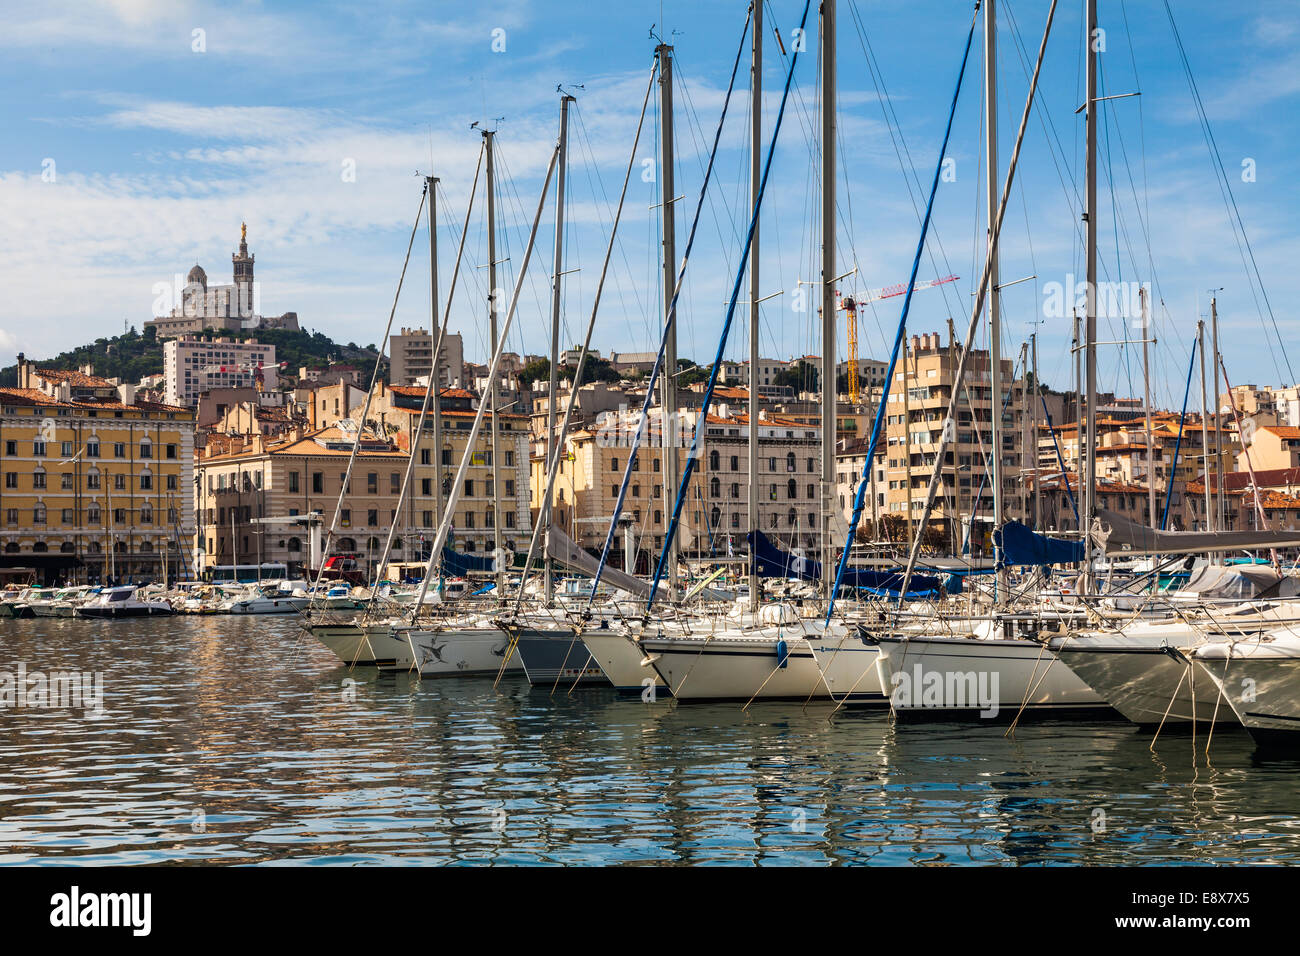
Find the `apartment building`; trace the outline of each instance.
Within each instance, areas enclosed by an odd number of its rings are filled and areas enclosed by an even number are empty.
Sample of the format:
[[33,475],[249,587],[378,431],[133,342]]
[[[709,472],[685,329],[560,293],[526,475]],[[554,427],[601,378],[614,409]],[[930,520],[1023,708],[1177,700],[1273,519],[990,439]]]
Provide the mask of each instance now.
[[992,451],[993,398],[989,352],[976,350],[969,356],[953,434],[942,463],[937,458],[959,359],[959,348],[952,342],[942,344],[938,333],[913,336],[891,386],[886,413],[885,441],[877,453],[876,507],[879,513],[920,519],[934,467],[942,469],[941,482],[930,520],[943,522],[956,541],[954,523],[959,527],[974,512],[992,519],[1024,518],[1020,477],[1026,467],[1024,425],[1025,382],[1013,378],[1013,364],[1008,358],[1001,361],[1001,441],[997,453],[1002,461],[1004,515],[994,515],[990,466]]
[[[390,382],[400,385],[413,385],[430,374],[433,367],[433,351],[438,333],[420,329],[402,328],[400,332],[389,336]],[[448,332],[443,338],[438,358],[438,383],[443,387],[463,387],[464,348],[462,334]]]
[[189,407],[196,406],[202,393],[213,389],[250,387],[260,390],[274,390],[278,380],[275,345],[258,343],[256,339],[241,341],[226,337],[210,338],[185,335],[163,344],[165,395],[167,404]]
[[[726,405],[717,405],[707,415],[698,468],[682,512],[677,541],[680,552],[690,556],[724,557],[744,554],[748,522],[749,482],[748,452],[751,430],[749,418]],[[640,412],[636,409],[600,414],[593,427],[568,433],[551,502],[553,523],[593,553],[602,549],[634,441]],[[783,546],[811,550],[820,546],[820,428],[761,412],[757,426],[759,528]],[[631,515],[638,551],[636,566],[644,574],[658,558],[673,505],[665,491],[662,411],[652,410],[638,451],[622,513]],[[540,455],[532,458],[532,508],[539,515],[546,486],[546,462]],[[680,411],[679,462],[684,465],[700,411]],[[611,560],[623,568],[622,534],[616,537]]]
[[95,375],[89,365],[77,371],[39,369],[18,355],[18,388],[0,389],[0,560],[0,566],[36,568],[45,581],[72,580],[87,582],[175,579],[189,574],[195,522],[193,478],[194,413],[191,409],[138,400],[133,386],[119,386]]
[[[424,535],[429,543],[441,519],[465,449],[480,400],[476,394],[464,389],[441,389],[440,447],[435,447],[432,405],[420,431],[420,414],[427,387],[378,384],[364,423],[367,430],[395,443],[406,455],[414,442],[417,457],[411,494],[401,517],[409,534]],[[501,462],[494,468],[492,432],[487,414],[475,441],[454,514],[449,545],[464,552],[492,552],[496,546],[496,519],[500,518],[502,547],[511,552],[527,546],[531,530],[529,506],[529,415],[515,412],[498,412],[496,446]],[[366,392],[354,390],[336,411],[331,400],[317,415],[315,427],[328,427],[360,419]]]
[[326,530],[333,520],[355,443],[360,442],[349,485],[338,514],[337,535],[331,545],[331,553],[354,555],[366,567],[379,560],[389,527],[398,526],[399,536],[393,543],[396,560],[419,551],[418,535],[413,539],[409,525],[399,520],[397,504],[408,454],[391,442],[345,428],[333,427],[293,434],[283,441],[268,441],[261,435],[212,435],[196,463],[199,493],[199,544],[204,568],[268,562],[288,564],[292,575],[309,571],[307,529],[295,523],[267,524],[255,519],[292,517],[321,512]]

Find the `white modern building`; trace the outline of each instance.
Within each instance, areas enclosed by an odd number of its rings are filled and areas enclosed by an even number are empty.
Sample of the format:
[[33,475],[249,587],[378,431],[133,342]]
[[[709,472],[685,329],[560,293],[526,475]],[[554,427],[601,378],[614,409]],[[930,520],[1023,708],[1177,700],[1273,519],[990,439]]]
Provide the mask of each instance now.
[[200,395],[205,391],[218,388],[254,387],[260,389],[274,389],[278,381],[278,372],[274,345],[259,343],[255,338],[243,341],[222,337],[211,339],[191,336],[166,341],[163,346],[164,362],[165,401],[169,404],[188,407],[196,407]]

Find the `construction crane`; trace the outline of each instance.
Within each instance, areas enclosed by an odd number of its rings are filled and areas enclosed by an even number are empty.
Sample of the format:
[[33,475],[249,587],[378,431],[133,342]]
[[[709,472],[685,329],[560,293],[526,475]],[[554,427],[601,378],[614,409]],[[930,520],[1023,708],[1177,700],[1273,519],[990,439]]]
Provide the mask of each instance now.
[[[856,404],[860,402],[859,371],[860,367],[857,334],[857,309],[859,305],[903,295],[907,290],[907,283],[899,283],[870,291],[858,299],[850,297],[842,297],[841,308],[846,313],[847,329],[847,388],[851,403]],[[915,286],[915,291],[931,288],[955,281],[960,277],[954,275],[950,275],[941,278],[919,282]]]

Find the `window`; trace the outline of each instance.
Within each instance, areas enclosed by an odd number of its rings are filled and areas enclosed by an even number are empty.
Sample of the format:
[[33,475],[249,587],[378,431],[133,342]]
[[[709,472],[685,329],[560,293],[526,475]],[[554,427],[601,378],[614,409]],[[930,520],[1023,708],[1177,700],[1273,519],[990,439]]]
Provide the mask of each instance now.
[[612,456],[610,460],[610,472],[617,472],[619,469],[619,460],[617,456]]
[[18,524],[18,508],[10,508],[6,510],[6,523],[10,526]]
[[340,522],[343,527],[351,527],[351,514],[350,509],[341,509],[340,514]]
[[710,470],[718,470],[720,467],[720,456],[717,450],[710,451],[709,460],[709,466]]
[[167,444],[165,450],[165,455],[167,459],[176,459],[177,455],[177,446],[174,444]]
[[36,457],[44,457],[46,454],[46,445],[44,441],[40,440],[33,440],[33,455]]
[[17,442],[13,440],[9,440],[5,442],[5,454],[8,456],[17,456]]
[[114,443],[114,458],[126,458],[126,447],[124,443]]
[[474,512],[466,512],[464,516],[465,520],[465,527],[468,529],[472,529],[475,527]]
[[18,473],[14,472],[7,472],[5,475],[5,488],[16,489],[18,486]]
[[739,470],[738,461],[739,461],[738,456],[734,455],[731,458],[731,462],[730,466],[732,471],[736,471]]
[[512,478],[505,481],[505,491],[506,497],[511,498],[515,497],[515,482]]
[[433,512],[430,510],[426,510],[422,512],[421,521],[421,525],[426,528],[431,528],[433,525]]
[[34,524],[38,525],[42,525],[46,523],[46,507],[42,504],[37,504],[33,510],[33,516]]
[[93,471],[87,474],[87,489],[99,489],[101,486],[101,476],[96,472]]
[[506,467],[514,467],[514,452],[508,449],[505,453],[505,459],[504,463]]
[[74,486],[74,475],[70,472],[66,472],[60,475],[60,486],[62,490],[72,490]]
[[114,476],[114,490],[126,490],[126,475],[124,474],[118,474]]
[[484,512],[484,528],[495,528],[495,520],[494,513],[490,508]]
[[504,516],[506,527],[512,529],[516,528],[516,514],[512,511],[507,511]]
[[797,483],[795,479],[789,479],[787,483],[787,496],[789,499],[793,499],[797,498]]
[[720,497],[721,491],[720,479],[715,475],[710,479],[709,490],[709,496],[712,498]]
[[323,486],[324,484],[322,472],[312,472],[312,492],[318,494],[323,493]]
[[61,457],[65,459],[72,457],[73,453],[73,442],[69,441],[61,442]]
[[173,474],[166,475],[166,490],[171,491],[177,490],[178,485],[177,480],[177,476]]
[[153,485],[152,480],[152,475],[148,473],[140,474],[140,486],[141,490],[152,490]]
[[376,527],[378,524],[378,509],[368,509],[367,514],[367,523],[369,527]]
[[153,514],[152,507],[147,503],[145,503],[140,510],[139,520],[141,524],[152,524],[153,520]]
[[796,458],[794,452],[789,452],[786,457],[786,472],[792,472],[796,471]]
[[815,497],[815,485],[811,483],[807,485],[807,496],[809,500],[813,500]]
[[659,473],[661,469],[661,462],[659,458],[655,458],[653,461],[653,469],[652,469],[654,473]]
[[367,473],[367,494],[377,494],[378,484],[378,477],[377,473]]
[[33,473],[33,489],[42,489],[46,488],[46,474],[42,471],[37,471]]
[[290,471],[288,474],[288,489],[290,493],[297,493],[299,490],[299,473],[296,471]]

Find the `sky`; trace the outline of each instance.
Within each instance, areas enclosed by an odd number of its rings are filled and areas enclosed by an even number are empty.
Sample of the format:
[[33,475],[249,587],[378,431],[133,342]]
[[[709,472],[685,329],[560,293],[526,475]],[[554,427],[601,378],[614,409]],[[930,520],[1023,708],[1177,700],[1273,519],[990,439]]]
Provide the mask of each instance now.
[[[716,352],[749,221],[749,47],[746,0],[626,3],[264,2],[173,0],[49,1],[7,5],[0,37],[0,282],[0,365],[21,352],[38,359],[144,322],[196,261],[214,282],[227,282],[241,222],[247,222],[264,315],[296,310],[303,327],[363,345],[380,342],[392,314],[392,330],[430,325],[429,234],[419,225],[400,295],[398,289],[426,174],[438,176],[439,312],[445,307],[485,128],[495,129],[498,284],[511,296],[557,134],[561,87],[577,99],[570,115],[561,346],[583,339],[626,166],[634,168],[592,339],[601,352],[654,350],[662,317],[658,85],[633,149],[658,41],[674,46],[675,231],[679,258],[699,206],[698,228],[679,307],[679,354],[708,365]],[[1220,183],[1163,0],[1100,0],[1100,94],[1098,162],[1099,275],[1127,302],[1139,284],[1151,284],[1153,389],[1161,406],[1181,406],[1193,334],[1216,289],[1221,349],[1232,384],[1290,384],[1299,380],[1300,204],[1300,7],[1288,0],[1232,5],[1170,0],[1228,185]],[[974,7],[954,0],[838,0],[837,256],[841,294],[858,296],[908,279]],[[1041,379],[1058,388],[1071,387],[1069,312],[1059,292],[1085,271],[1082,244],[1084,43],[1081,0],[1059,4],[1003,225],[1001,348],[1012,358],[1035,330]],[[760,223],[761,353],[776,359],[821,352],[812,287],[820,267],[817,4],[812,5],[774,153]],[[976,26],[918,279],[960,278],[914,294],[908,334],[966,327],[981,267],[986,210],[983,26]],[[1008,165],[1048,7],[1044,0],[998,0],[998,191]],[[487,358],[487,227],[480,184],[449,316],[471,359]],[[549,351],[555,187],[550,188],[507,347],[526,354]],[[764,5],[763,156],[769,148],[804,2],[770,0]],[[1119,313],[1098,321],[1098,350],[1100,388],[1141,394],[1141,323]],[[888,359],[903,300],[898,296],[873,302],[860,313],[859,354]],[[744,46],[709,188],[699,202],[704,172],[741,42]],[[723,356],[748,355],[748,315],[742,301]]]

